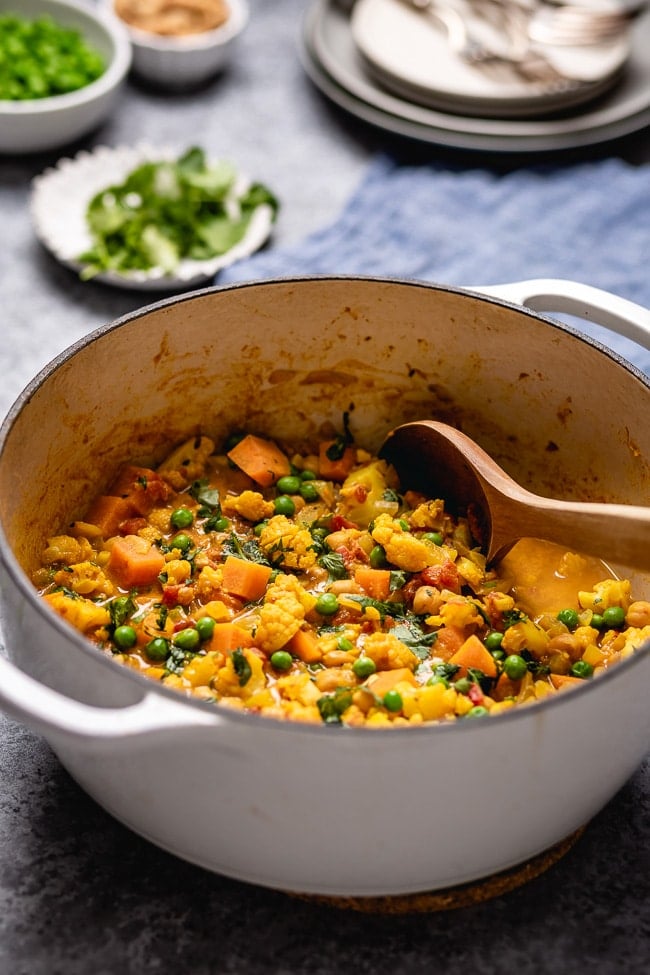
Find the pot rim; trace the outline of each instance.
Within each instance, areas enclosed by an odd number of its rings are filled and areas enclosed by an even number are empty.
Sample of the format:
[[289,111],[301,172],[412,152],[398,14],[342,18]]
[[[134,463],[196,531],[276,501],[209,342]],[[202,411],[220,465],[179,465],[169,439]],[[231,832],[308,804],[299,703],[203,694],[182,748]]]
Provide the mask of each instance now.
[[[650,378],[614,350],[569,324],[496,296],[464,288],[416,279],[356,274],[294,275],[211,286],[178,295],[168,296],[140,307],[94,329],[67,347],[49,361],[28,383],[10,408],[0,426],[0,459],[9,435],[23,408],[45,382],[80,351],[104,336],[140,318],[167,307],[222,292],[269,286],[334,281],[349,281],[415,287],[468,297],[511,309],[578,338],[615,362],[650,389]],[[473,729],[485,731],[489,727],[544,715],[549,709],[569,705],[576,695],[584,695],[592,689],[621,678],[631,669],[641,665],[650,653],[650,639],[631,655],[603,673],[566,693],[555,694],[535,703],[533,707],[517,707],[492,716],[488,722],[431,722],[407,728],[336,727],[336,733],[346,738],[369,737],[383,741],[386,735],[393,737],[400,731],[408,731],[410,735],[430,735],[447,733],[453,728],[456,734]],[[15,557],[0,522],[0,562],[25,600],[46,624],[52,625],[80,652],[92,655],[99,664],[121,674],[142,690],[142,698],[153,693],[167,700],[183,704],[206,715],[206,703],[156,682],[131,668],[121,667],[63,619],[40,597]],[[266,732],[295,733],[298,728],[308,734],[331,734],[331,728],[324,724],[295,723],[237,710],[210,703],[208,707],[214,709],[215,728],[224,721],[251,727],[263,727]]]

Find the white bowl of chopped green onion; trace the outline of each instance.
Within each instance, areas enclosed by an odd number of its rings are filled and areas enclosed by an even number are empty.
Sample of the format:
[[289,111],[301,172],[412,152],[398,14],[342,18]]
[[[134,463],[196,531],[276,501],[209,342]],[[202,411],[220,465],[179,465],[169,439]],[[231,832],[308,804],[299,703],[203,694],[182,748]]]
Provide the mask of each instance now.
[[132,63],[132,51],[127,31],[119,20],[106,11],[78,0],[0,0],[0,154],[19,154],[48,151],[71,143],[99,126],[113,108]]
[[[166,89],[190,89],[208,83],[226,67],[237,47],[237,42],[249,19],[249,8],[246,0],[184,0],[176,4],[160,5],[162,11],[155,17],[148,18],[137,16],[132,12],[142,9],[132,0],[103,0],[103,6],[122,18],[128,30],[133,52],[133,72],[143,81],[149,85]],[[219,15],[214,22],[219,26],[201,30],[199,17],[196,29],[183,29],[183,12],[188,13],[188,24],[192,19],[191,15],[212,9]],[[174,24],[178,25],[179,33],[174,33]]]

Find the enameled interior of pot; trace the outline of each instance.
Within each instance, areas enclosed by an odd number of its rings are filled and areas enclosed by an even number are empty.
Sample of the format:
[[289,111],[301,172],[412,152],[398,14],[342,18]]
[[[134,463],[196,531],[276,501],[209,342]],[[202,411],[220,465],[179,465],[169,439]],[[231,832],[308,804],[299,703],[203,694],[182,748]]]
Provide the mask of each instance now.
[[313,438],[326,420],[341,428],[343,411],[348,411],[356,441],[376,450],[389,428],[411,418],[434,417],[459,425],[526,486],[542,494],[578,499],[645,503],[650,495],[650,390],[641,379],[588,343],[529,314],[483,299],[424,285],[351,279],[315,280],[248,285],[186,297],[139,314],[86,345],[49,375],[26,403],[8,433],[0,461],[0,495],[3,526],[13,549],[27,571],[37,564],[43,540],[81,513],[123,460],[160,458],[170,445],[197,431],[219,439],[235,428],[291,439]]

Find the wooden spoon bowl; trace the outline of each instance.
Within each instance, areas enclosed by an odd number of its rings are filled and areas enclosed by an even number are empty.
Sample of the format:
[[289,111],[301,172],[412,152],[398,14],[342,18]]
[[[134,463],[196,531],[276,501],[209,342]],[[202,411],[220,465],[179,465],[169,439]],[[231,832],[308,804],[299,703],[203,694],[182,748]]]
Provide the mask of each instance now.
[[486,554],[489,563],[498,560],[521,538],[534,538],[557,543],[577,552],[633,568],[650,570],[650,508],[623,504],[587,503],[547,498],[531,493],[518,484],[475,442],[454,427],[432,420],[423,420],[405,424],[394,429],[387,437],[379,454],[396,468],[403,487],[424,492],[429,496],[444,499],[448,511],[468,517],[472,532]]

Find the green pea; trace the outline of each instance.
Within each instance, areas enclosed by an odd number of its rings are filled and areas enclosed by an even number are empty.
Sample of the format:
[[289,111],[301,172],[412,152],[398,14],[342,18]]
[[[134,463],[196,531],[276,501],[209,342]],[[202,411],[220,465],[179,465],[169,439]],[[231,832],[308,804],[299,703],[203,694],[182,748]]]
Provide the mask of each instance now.
[[187,627],[175,633],[173,640],[174,645],[185,651],[191,652],[197,650],[201,641],[200,635],[196,628],[192,627]]
[[352,670],[357,677],[361,679],[365,679],[376,672],[376,664],[372,658],[365,656],[359,656],[354,662],[352,666]]
[[186,553],[193,545],[192,539],[186,534],[181,532],[173,537],[170,542],[170,546],[179,550],[183,553]]
[[392,689],[386,692],[383,697],[383,706],[389,711],[393,713],[399,712],[403,706],[403,701],[401,696],[397,690]]
[[195,626],[201,641],[209,640],[213,635],[215,627],[215,620],[209,616],[204,616],[197,619]]
[[443,684],[447,688],[450,686],[449,681],[445,678],[438,675],[434,675],[427,680],[427,686],[432,686],[438,684]]
[[401,528],[405,531],[409,531],[410,530],[410,526],[408,521],[407,520],[402,518],[403,519],[399,519],[399,524]]
[[512,680],[519,680],[523,678],[528,670],[526,662],[520,655],[512,654],[505,658],[503,662],[503,670],[507,677]]
[[383,568],[386,564],[386,557],[384,548],[379,545],[375,545],[371,550],[369,556],[369,561],[372,568],[378,569]]
[[322,615],[327,616],[333,615],[339,610],[339,602],[337,596],[333,593],[327,592],[320,595],[317,600],[315,607],[317,612]]
[[444,540],[441,532],[437,531],[433,532],[426,532],[423,537],[427,540],[438,546],[442,546]]
[[500,651],[501,646],[503,639],[503,635],[501,632],[492,630],[484,637],[484,643],[489,652],[494,655],[495,651]]
[[268,519],[266,519],[255,525],[254,529],[254,533],[258,538],[261,534],[265,527],[268,523]]
[[192,525],[194,518],[193,514],[187,507],[179,507],[173,511],[170,517],[170,526],[176,530],[190,527]]
[[168,657],[170,650],[169,644],[167,640],[161,637],[154,638],[146,644],[145,649],[147,656],[154,661],[164,661]]
[[229,519],[223,515],[209,518],[204,527],[204,531],[208,532],[209,531],[222,532],[227,531],[230,525]]
[[289,475],[281,476],[276,483],[276,487],[279,493],[288,495],[300,493],[301,483],[301,479],[299,476]]
[[467,694],[474,683],[467,677],[462,677],[464,678],[460,678],[454,682],[454,689],[459,693],[463,694]]
[[276,669],[280,671],[286,671],[290,669],[293,662],[293,658],[289,652],[282,650],[278,650],[273,653],[270,658],[271,665]]
[[295,513],[295,504],[291,497],[287,495],[279,495],[274,502],[274,510],[276,515],[283,515],[287,517],[292,517]]
[[487,708],[481,705],[476,705],[467,712],[465,716],[467,718],[471,718],[482,717],[489,714],[489,712]]
[[557,613],[557,619],[565,625],[568,629],[572,631],[579,625],[579,616],[577,611],[571,608],[566,608]]
[[601,614],[597,614],[593,613],[590,622],[590,626],[598,630],[606,628],[605,620]]
[[613,606],[605,609],[602,614],[605,626],[608,628],[621,628],[625,623],[625,610],[620,606]]
[[337,643],[337,648],[344,651],[348,651],[352,650],[354,645],[351,640],[343,636],[338,638]]
[[300,476],[303,481],[309,481],[317,479],[315,472],[309,469],[306,469],[302,471]]
[[571,676],[582,679],[587,679],[593,676],[594,670],[593,666],[585,660],[579,660],[572,664],[570,672]]
[[299,491],[302,498],[308,503],[312,503],[319,500],[320,496],[318,488],[311,481],[307,480],[301,484]]
[[137,638],[136,630],[132,626],[126,625],[120,625],[115,630],[113,634],[113,643],[120,649],[130,649],[135,645]]

